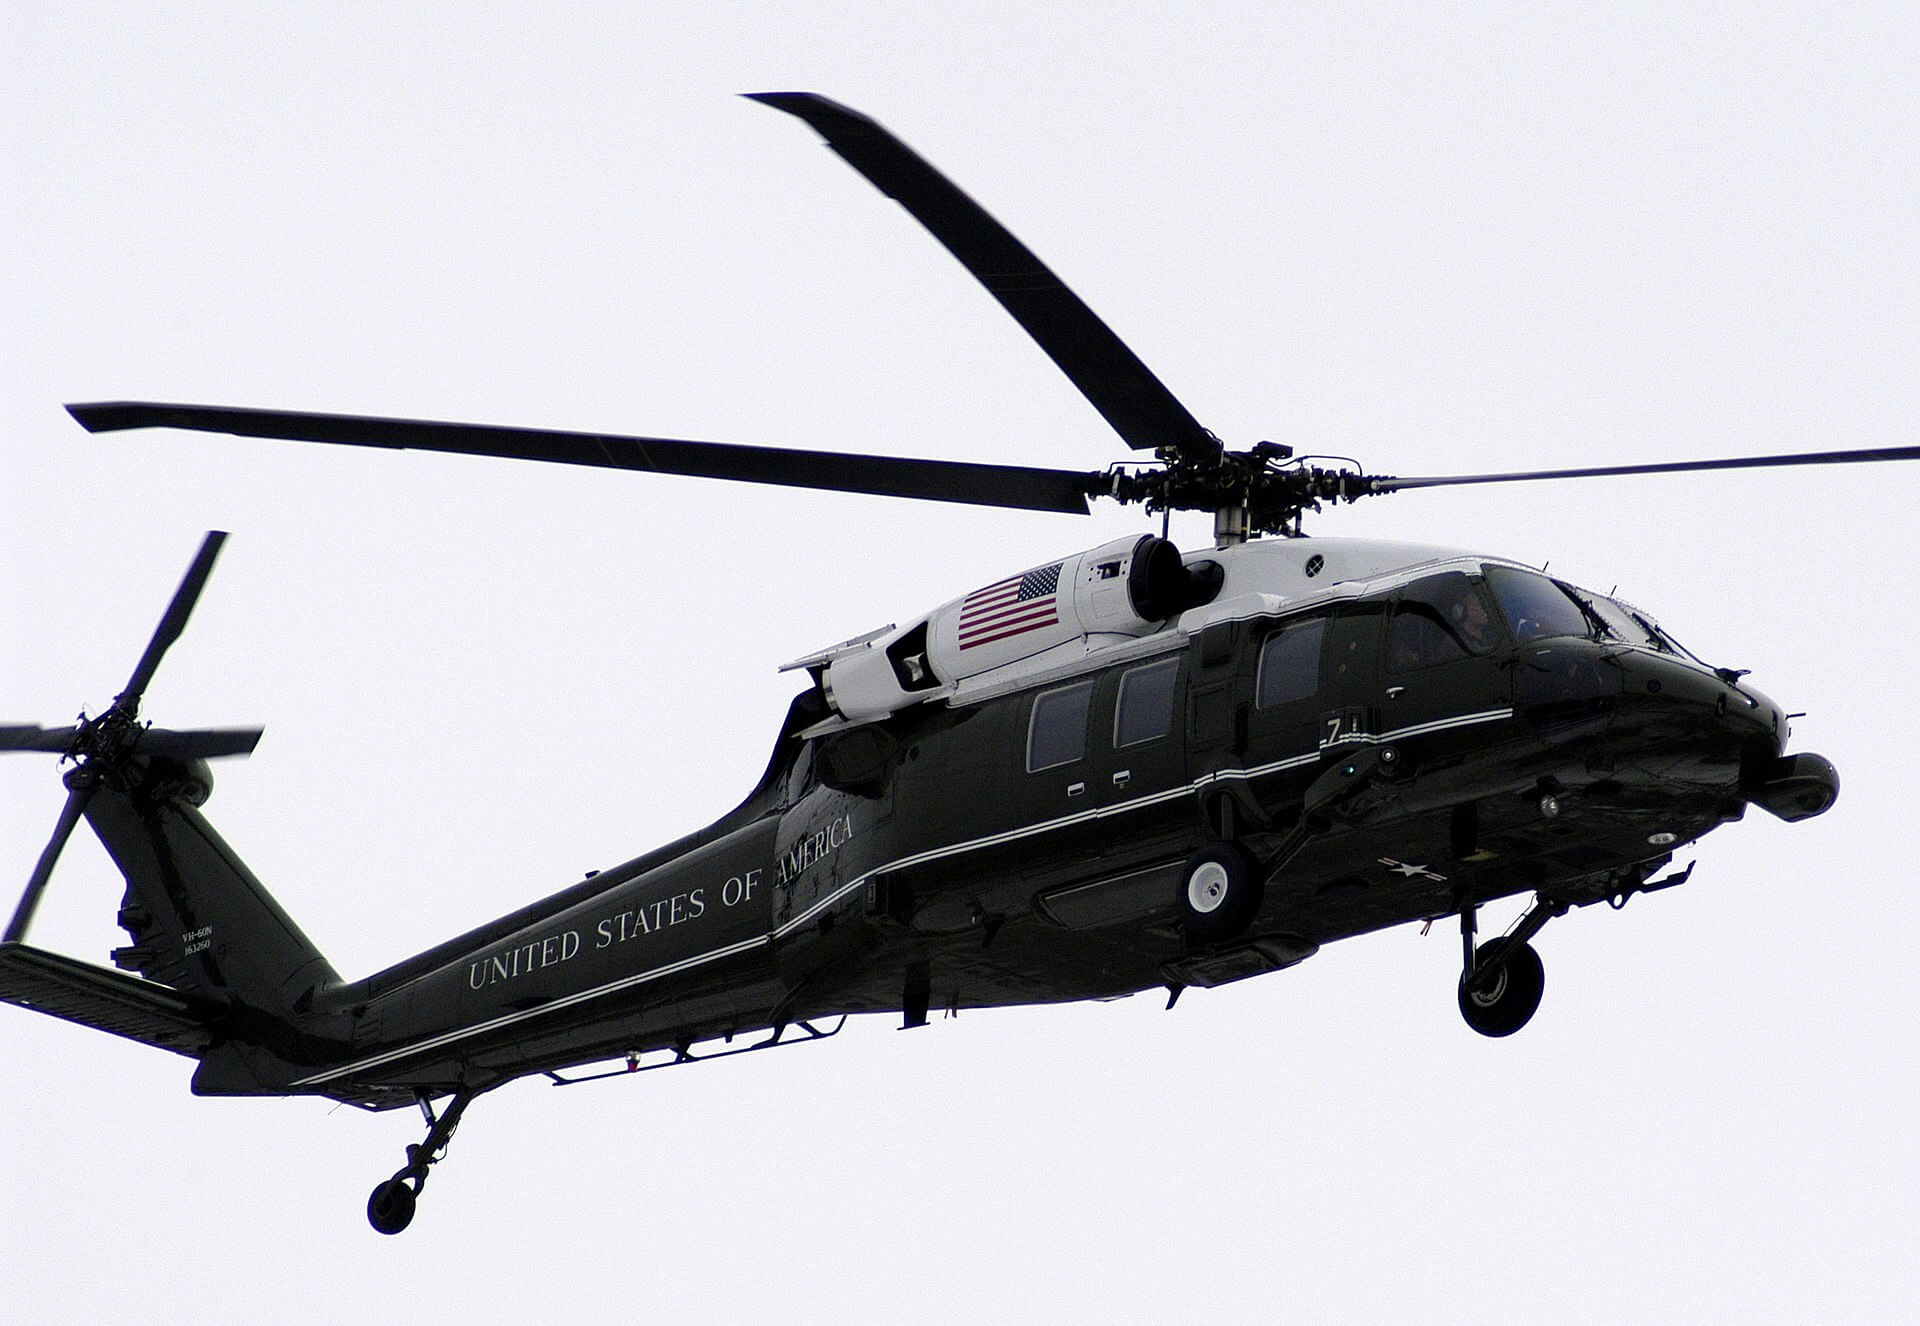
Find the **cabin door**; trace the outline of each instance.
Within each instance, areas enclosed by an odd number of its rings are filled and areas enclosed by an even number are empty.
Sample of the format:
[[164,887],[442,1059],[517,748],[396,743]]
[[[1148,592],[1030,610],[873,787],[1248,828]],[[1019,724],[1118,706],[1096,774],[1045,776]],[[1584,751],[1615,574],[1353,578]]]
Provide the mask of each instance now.
[[1496,656],[1505,640],[1497,612],[1482,579],[1456,570],[1426,577],[1404,586],[1395,597],[1386,626],[1379,679],[1381,694],[1378,734],[1382,739],[1413,743],[1430,752],[1442,753],[1461,742],[1473,728],[1507,716],[1510,711],[1510,677]]
[[1323,749],[1368,739],[1382,730],[1381,647],[1387,604],[1380,600],[1361,600],[1337,606],[1325,629],[1320,690],[1315,707],[1317,744]]

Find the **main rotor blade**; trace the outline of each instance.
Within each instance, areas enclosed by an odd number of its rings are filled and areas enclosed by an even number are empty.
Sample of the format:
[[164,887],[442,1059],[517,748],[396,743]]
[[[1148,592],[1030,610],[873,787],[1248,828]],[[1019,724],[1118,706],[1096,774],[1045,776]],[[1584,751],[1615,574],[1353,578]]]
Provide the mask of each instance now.
[[75,419],[92,432],[148,427],[169,427],[250,436],[395,449],[415,449],[492,456],[1017,509],[1087,514],[1086,493],[1106,476],[1040,468],[785,449],[735,444],[346,415],[145,402],[106,402],[66,406]]
[[1590,467],[1542,471],[1402,478],[1381,476],[1369,480],[1369,491],[1378,493],[1423,488],[1541,480],[1836,464],[1863,463],[1920,459],[1920,446],[1793,454],[1618,466]]
[[71,789],[53,834],[40,856],[4,936],[3,942],[17,942],[22,941],[59,856],[79,821],[92,794],[95,783],[89,779],[77,782]]
[[228,535],[222,531],[209,531],[139,661],[126,687],[116,700],[116,704],[125,704],[131,713],[137,713],[140,700],[164,654],[182,633],[211,571],[220,549]]
[[80,729],[72,726],[61,729],[47,729],[34,725],[0,726],[0,750],[32,751],[63,754],[67,752]]
[[1016,237],[942,174],[880,124],[861,113],[810,92],[770,92],[745,95],[800,118],[820,133],[830,147],[880,190],[900,203],[974,275],[1041,347],[1123,439],[1134,450],[1171,447],[1192,458],[1205,459],[1219,452],[1219,444],[1111,329]]
[[178,759],[206,759],[250,755],[263,735],[263,729],[256,727],[224,729],[172,730],[155,728],[143,730],[138,736],[138,749],[143,752],[162,755]]

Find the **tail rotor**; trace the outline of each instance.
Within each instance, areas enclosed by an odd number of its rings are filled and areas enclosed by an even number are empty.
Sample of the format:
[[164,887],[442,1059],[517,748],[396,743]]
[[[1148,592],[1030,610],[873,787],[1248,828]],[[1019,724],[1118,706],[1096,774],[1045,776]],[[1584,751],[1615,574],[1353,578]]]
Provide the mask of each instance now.
[[210,530],[125,686],[106,710],[92,719],[82,713],[75,725],[51,729],[33,725],[0,726],[0,750],[54,753],[75,765],[64,777],[70,792],[51,837],[39,858],[1,942],[22,942],[55,865],[102,779],[138,758],[155,756],[183,762],[252,753],[263,731],[259,728],[205,729],[182,731],[155,728],[139,723],[140,703],[163,657],[184,630],[228,534]]

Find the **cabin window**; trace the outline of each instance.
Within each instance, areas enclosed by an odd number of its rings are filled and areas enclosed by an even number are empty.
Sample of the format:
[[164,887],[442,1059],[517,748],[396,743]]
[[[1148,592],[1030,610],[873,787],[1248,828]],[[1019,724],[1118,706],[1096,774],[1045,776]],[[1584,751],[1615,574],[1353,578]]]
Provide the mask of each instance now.
[[[1447,572],[1413,582],[1400,591],[1389,625],[1387,650],[1389,671],[1403,672],[1490,653],[1501,642],[1500,630],[1492,613],[1474,580],[1462,572]],[[1578,616],[1578,609],[1568,601],[1566,606]]]
[[1116,707],[1114,735],[1114,746],[1118,748],[1139,744],[1166,736],[1172,731],[1176,683],[1179,659],[1169,659],[1158,663],[1130,670],[1121,679]]
[[1087,721],[1093,686],[1090,681],[1040,694],[1035,700],[1031,717],[1027,751],[1027,770],[1034,772],[1076,762],[1085,755],[1087,740]]
[[1256,685],[1256,705],[1263,708],[1299,701],[1313,696],[1318,691],[1322,644],[1327,618],[1316,617],[1287,623],[1263,641],[1259,658]]
[[1555,582],[1547,577],[1506,567],[1486,567],[1487,578],[1512,629],[1515,640],[1523,643],[1554,636],[1589,637],[1593,628],[1586,615],[1572,597]]

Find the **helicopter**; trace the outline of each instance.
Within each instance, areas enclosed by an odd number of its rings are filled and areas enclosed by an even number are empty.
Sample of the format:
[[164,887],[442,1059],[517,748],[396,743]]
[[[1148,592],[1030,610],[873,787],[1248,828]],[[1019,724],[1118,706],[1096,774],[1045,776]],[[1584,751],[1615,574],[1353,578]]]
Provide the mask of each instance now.
[[[209,533],[120,695],[100,714],[63,727],[0,727],[0,748],[60,755],[69,796],[0,943],[0,999],[195,1058],[196,1095],[322,1096],[372,1110],[419,1107],[427,1133],[367,1200],[373,1229],[400,1233],[468,1105],[484,1092],[534,1074],[565,1085],[832,1037],[854,1013],[896,1014],[911,1028],[946,1010],[1094,999],[1212,987],[1297,965],[1328,943],[1398,925],[1458,921],[1463,952],[1455,1000],[1473,1031],[1502,1038],[1526,1025],[1545,992],[1535,937],[1555,917],[1685,883],[1673,856],[1755,805],[1788,822],[1823,814],[1838,798],[1838,773],[1818,754],[1789,754],[1790,716],[1736,672],[1695,659],[1644,610],[1498,556],[1388,541],[1305,537],[1305,517],[1328,506],[1410,489],[1616,475],[1920,459],[1918,447],[1493,474],[1395,477],[1314,462],[1270,441],[1233,451],[1205,429],[1106,325],[995,219],[874,120],[812,93],[765,93],[931,231],[1016,319],[1142,461],[1089,472],[423,421],[120,400],[67,407],[88,431],[165,427],[334,444],[443,451],[1079,515],[1093,499],[1214,515],[1214,547],[1188,552],[1146,532],[1002,576],[916,617],[801,656],[786,667],[805,677],[754,790],[716,823],[359,980],[343,980],[200,813],[213,788],[208,761],[252,752],[259,728],[174,731],[141,720],[142,697],[205,587],[226,535]],[[28,929],[63,848],[85,818],[127,880],[113,970],[27,945]],[[1477,915],[1487,902],[1532,893],[1532,902],[1507,934],[1481,942]]]

